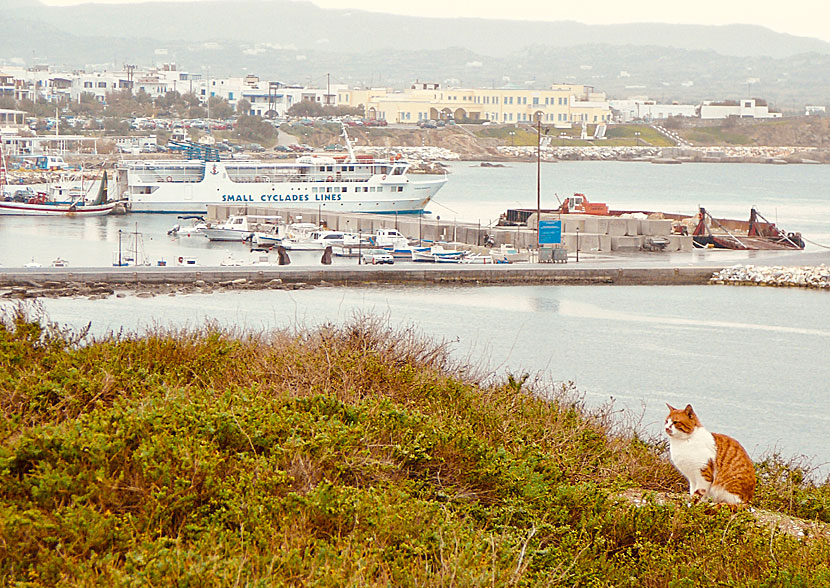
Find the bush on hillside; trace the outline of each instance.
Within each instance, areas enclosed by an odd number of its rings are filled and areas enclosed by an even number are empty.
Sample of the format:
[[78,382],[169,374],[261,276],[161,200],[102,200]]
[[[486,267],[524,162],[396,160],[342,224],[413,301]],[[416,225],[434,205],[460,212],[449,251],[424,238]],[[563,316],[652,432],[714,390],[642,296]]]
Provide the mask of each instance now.
[[[826,585],[830,580],[830,539],[801,541],[758,525],[751,514],[686,506],[684,501],[657,501],[659,491],[683,492],[685,484],[652,441],[618,427],[609,408],[587,411],[568,385],[555,387],[523,374],[491,382],[452,361],[445,346],[419,337],[413,330],[392,331],[377,320],[361,317],[341,326],[327,325],[315,330],[238,333],[216,328],[114,334],[95,339],[16,311],[0,325],[0,576],[5,583],[28,585],[294,585],[339,586],[512,585],[681,586],[726,584],[735,586]],[[798,489],[799,501],[827,502],[829,488],[778,472],[774,477]],[[625,489],[646,489],[646,500],[634,503],[624,498]],[[777,507],[798,514],[804,505],[783,501]],[[812,505],[804,514],[827,517]]]

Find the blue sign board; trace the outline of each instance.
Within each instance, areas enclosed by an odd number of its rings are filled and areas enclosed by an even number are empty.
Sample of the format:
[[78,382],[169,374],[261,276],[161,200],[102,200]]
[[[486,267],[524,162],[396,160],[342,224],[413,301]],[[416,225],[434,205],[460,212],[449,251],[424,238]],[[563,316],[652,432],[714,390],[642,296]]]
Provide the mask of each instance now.
[[539,240],[540,244],[561,244],[562,225],[562,220],[550,221],[544,221],[544,220],[539,223]]

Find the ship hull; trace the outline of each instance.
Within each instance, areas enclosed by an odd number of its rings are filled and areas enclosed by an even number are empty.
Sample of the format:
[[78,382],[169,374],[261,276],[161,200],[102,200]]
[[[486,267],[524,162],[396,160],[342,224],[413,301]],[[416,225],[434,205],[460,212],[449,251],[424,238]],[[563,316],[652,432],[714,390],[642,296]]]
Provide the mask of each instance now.
[[[131,212],[195,214],[206,213],[208,205],[247,206],[269,209],[276,213],[301,209],[317,209],[328,212],[400,214],[421,213],[434,196],[446,182],[445,177],[412,182],[406,175],[407,166],[398,162],[330,162],[291,165],[281,164],[251,163],[246,165],[220,162],[191,162],[126,162],[118,174],[118,194],[128,199]],[[288,181],[273,181],[284,178]]]

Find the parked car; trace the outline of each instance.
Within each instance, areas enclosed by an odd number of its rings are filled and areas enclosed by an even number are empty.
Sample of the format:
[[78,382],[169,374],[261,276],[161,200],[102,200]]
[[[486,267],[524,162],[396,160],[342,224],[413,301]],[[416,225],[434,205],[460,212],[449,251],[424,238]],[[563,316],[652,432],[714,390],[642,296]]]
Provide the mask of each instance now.
[[375,265],[380,264],[394,264],[394,258],[389,251],[381,249],[371,249],[362,253],[362,257],[363,263]]

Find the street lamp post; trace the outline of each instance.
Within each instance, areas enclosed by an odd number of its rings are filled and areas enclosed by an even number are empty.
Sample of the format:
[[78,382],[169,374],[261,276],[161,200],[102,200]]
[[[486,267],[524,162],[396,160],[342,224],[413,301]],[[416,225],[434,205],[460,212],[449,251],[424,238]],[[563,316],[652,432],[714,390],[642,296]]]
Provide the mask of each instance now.
[[537,117],[537,187],[536,185],[537,198],[537,253],[540,249],[540,210],[541,212],[540,203],[540,173],[541,151],[541,117]]
[[576,262],[579,262],[579,229],[577,226],[576,231]]

